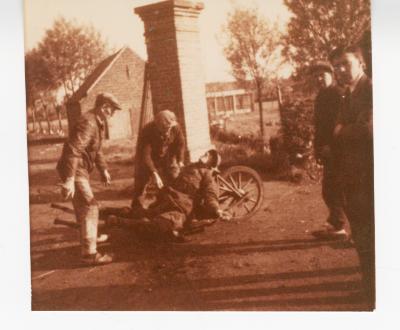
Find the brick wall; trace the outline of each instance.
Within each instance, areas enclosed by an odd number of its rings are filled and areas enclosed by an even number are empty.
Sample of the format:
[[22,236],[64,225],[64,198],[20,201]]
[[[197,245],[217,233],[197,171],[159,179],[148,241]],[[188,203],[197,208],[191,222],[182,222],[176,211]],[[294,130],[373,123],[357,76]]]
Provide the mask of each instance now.
[[132,137],[136,139],[138,132],[138,128],[140,116],[144,78],[144,70],[145,62],[128,48],[125,48],[115,61],[89,92],[87,96],[80,101],[82,112],[86,112],[93,107],[97,94],[101,92],[110,92],[116,97],[122,106],[122,111],[118,111],[109,123],[109,137],[112,139]]
[[198,156],[211,147],[203,71],[200,54],[201,50],[199,46],[198,16],[204,5],[182,0],[170,0],[138,8],[134,11],[142,18],[145,28],[145,34],[148,56],[153,106],[154,111],[157,112],[165,109],[169,109],[175,112],[184,130],[188,148],[188,155],[191,160],[196,160]]

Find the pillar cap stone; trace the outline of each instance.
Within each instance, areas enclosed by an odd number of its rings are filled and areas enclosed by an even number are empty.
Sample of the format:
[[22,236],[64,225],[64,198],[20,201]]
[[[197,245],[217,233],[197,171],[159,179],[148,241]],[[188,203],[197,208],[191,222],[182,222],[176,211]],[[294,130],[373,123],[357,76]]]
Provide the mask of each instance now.
[[199,11],[205,8],[203,3],[199,1],[183,0],[166,0],[168,1],[163,1],[143,6],[137,7],[134,9],[134,13],[139,15],[140,16],[147,13],[162,9],[171,8],[177,8],[191,10],[197,10]]

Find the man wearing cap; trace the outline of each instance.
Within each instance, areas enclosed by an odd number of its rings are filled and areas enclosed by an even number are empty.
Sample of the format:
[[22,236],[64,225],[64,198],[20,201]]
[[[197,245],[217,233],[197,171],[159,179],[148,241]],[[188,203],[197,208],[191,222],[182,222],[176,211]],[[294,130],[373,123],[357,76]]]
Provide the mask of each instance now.
[[345,223],[345,217],[343,207],[343,194],[338,183],[338,170],[336,153],[333,143],[333,134],[341,100],[341,90],[334,84],[333,73],[333,68],[328,62],[318,61],[311,68],[311,72],[319,89],[314,106],[315,134],[314,145],[315,155],[318,163],[323,164],[322,196],[329,210],[329,215],[327,219],[327,224],[325,229],[320,231],[314,232],[314,235],[321,237],[334,238],[344,238],[348,236],[344,227]]
[[112,262],[112,256],[107,254],[101,254],[97,252],[97,231],[99,210],[97,202],[94,197],[90,184],[89,179],[90,174],[95,167],[99,170],[103,182],[107,185],[111,184],[111,179],[104,156],[101,150],[102,140],[104,136],[107,120],[111,118],[116,110],[120,110],[121,107],[113,95],[106,93],[99,93],[96,98],[95,105],[93,109],[81,115],[74,127],[72,129],[68,140],[64,145],[61,157],[57,165],[58,172],[62,181],[62,193],[65,199],[72,198],[72,202],[76,216],[77,222],[80,223],[80,234],[82,262],[87,265],[98,265]]
[[146,125],[140,133],[138,140],[136,151],[135,178],[135,183],[131,207],[135,213],[140,214],[142,210],[142,206],[139,200],[147,183],[151,179],[155,182],[156,186],[160,189],[164,186],[163,177],[166,171],[172,163],[174,159],[180,167],[183,167],[185,147],[185,140],[181,129],[177,121],[176,115],[171,110],[163,110],[156,114],[154,120]]

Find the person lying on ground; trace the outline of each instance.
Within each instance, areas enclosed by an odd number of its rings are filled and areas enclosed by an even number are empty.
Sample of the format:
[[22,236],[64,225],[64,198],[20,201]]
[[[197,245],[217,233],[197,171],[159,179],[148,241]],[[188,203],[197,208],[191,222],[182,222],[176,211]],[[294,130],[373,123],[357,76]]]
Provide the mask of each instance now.
[[164,187],[158,191],[155,201],[146,209],[144,215],[141,219],[131,220],[126,217],[135,215],[126,213],[124,219],[117,217],[109,217],[108,222],[109,225],[117,225],[134,226],[141,225],[161,237],[167,237],[177,241],[183,241],[183,234],[184,228],[188,226],[196,219],[217,219],[230,220],[231,216],[229,213],[220,209],[218,199],[218,190],[212,172],[219,162],[219,156],[215,150],[210,150],[196,163],[191,164],[183,168],[178,165],[176,161],[172,162],[169,168]]

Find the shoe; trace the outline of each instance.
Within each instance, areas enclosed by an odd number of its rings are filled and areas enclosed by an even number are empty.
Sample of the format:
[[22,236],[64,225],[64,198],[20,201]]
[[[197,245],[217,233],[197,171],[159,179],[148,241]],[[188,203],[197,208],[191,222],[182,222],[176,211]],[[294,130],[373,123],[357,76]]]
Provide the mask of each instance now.
[[179,232],[175,230],[173,230],[171,234],[171,241],[174,243],[183,243],[187,242],[187,240],[182,233]]
[[111,263],[113,260],[113,256],[110,254],[103,254],[98,253],[94,254],[91,254],[83,256],[82,256],[81,260],[84,265],[87,266],[95,266],[107,264]]
[[216,218],[212,218],[212,219],[192,220],[189,225],[190,227],[190,228],[194,229],[211,226],[212,225],[215,223],[216,223],[217,219]]
[[121,223],[121,219],[114,215],[110,215],[106,218],[105,223],[105,225],[108,227],[121,226],[122,222]]
[[326,229],[312,232],[312,235],[317,238],[322,239],[343,239],[345,240],[349,238],[349,236],[345,229],[344,228],[339,230],[336,229],[332,227],[327,227]]
[[98,236],[97,239],[97,244],[101,243],[105,243],[106,242],[109,240],[109,235],[105,234],[102,234]]

